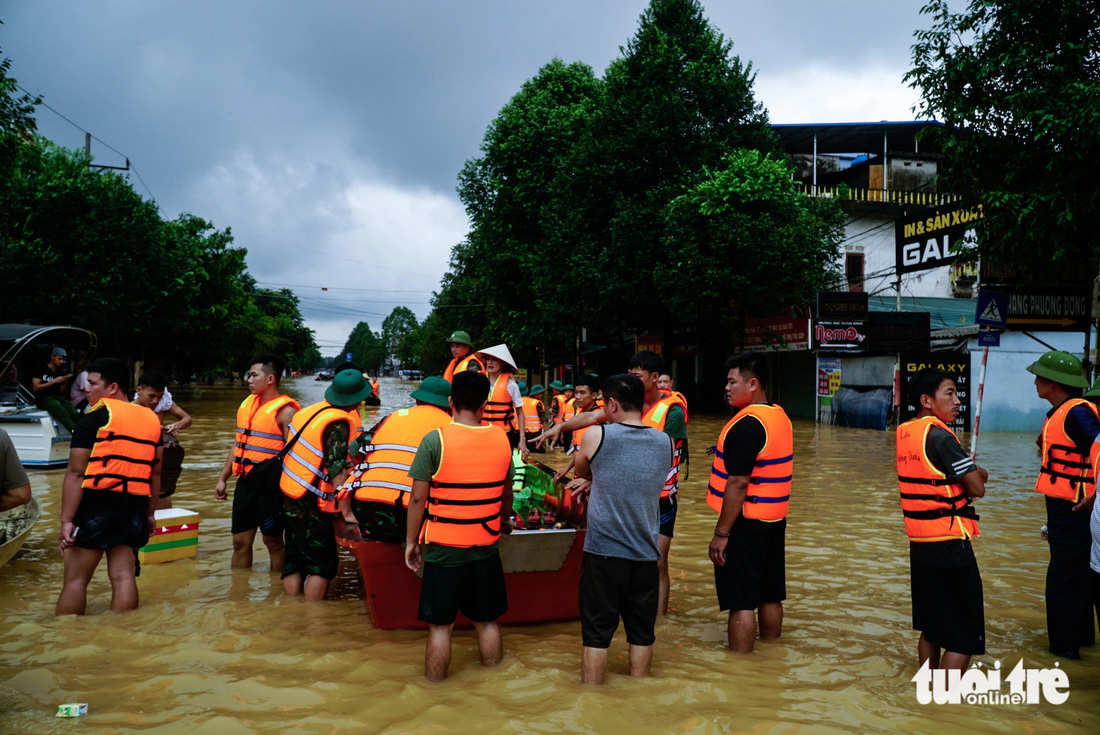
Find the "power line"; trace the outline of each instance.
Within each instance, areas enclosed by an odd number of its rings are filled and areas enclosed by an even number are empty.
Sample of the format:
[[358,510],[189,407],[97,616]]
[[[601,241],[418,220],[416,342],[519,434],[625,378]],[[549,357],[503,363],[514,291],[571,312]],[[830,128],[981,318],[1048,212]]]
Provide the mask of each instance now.
[[[160,208],[155,196],[142,177],[136,167],[128,156],[96,136],[92,133],[63,114],[42,100],[40,95],[34,95],[39,100],[39,104],[93,139],[130,162],[130,170],[132,170],[148,193],[152,202],[159,210]],[[14,86],[30,96],[34,94],[17,83]]]
[[393,293],[432,293],[432,290],[409,290],[387,289],[363,288],[341,287],[307,285],[293,284],[279,284],[257,281],[257,284],[267,287],[298,289],[320,289],[324,291],[343,291],[366,292]]

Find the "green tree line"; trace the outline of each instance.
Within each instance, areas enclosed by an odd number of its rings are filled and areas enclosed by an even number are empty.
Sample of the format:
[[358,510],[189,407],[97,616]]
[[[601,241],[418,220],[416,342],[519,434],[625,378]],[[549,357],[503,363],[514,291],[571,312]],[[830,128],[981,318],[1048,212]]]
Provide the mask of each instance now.
[[834,202],[810,199],[795,192],[788,160],[777,148],[765,110],[753,95],[753,68],[732,53],[732,43],[707,21],[697,0],[652,0],[640,19],[637,32],[600,78],[587,64],[552,59],[513,96],[488,128],[478,157],[468,161],[460,174],[458,191],[472,223],[466,239],[453,248],[448,271],[416,338],[422,367],[435,371],[447,362],[443,341],[454,328],[471,332],[477,345],[507,342],[519,361],[536,362],[542,349],[568,353],[581,326],[588,330],[590,341],[623,341],[640,332],[669,335],[675,330],[690,330],[726,350],[740,335],[746,315],[765,314],[787,305],[808,303],[834,280],[844,215]]
[[39,324],[74,324],[97,333],[101,353],[145,361],[184,375],[239,369],[255,351],[274,351],[286,355],[289,367],[311,369],[322,362],[311,331],[304,325],[297,297],[290,291],[259,288],[246,270],[246,250],[233,245],[232,233],[189,213],[167,221],[153,202],[144,200],[121,174],[91,170],[85,153],[64,149],[35,134],[34,106],[40,101],[17,93],[14,79],[9,78],[10,60],[0,61],[0,280],[4,285],[0,321]]

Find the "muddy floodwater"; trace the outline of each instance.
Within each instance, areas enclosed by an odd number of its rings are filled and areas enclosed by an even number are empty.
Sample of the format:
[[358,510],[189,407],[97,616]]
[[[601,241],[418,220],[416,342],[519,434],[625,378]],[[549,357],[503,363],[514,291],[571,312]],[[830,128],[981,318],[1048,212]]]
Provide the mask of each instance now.
[[[627,676],[626,645],[621,629],[612,647],[605,686],[588,688],[579,684],[580,630],[576,622],[504,628],[504,661],[494,669],[480,666],[472,632],[457,631],[449,680],[431,685],[422,676],[425,632],[375,630],[361,602],[354,560],[343,551],[331,601],[315,604],[284,598],[258,539],[253,571],[230,571],[230,502],[215,501],[212,490],[233,438],[236,407],[246,394],[240,385],[177,390],[176,398],[195,420],[181,436],[187,453],[174,504],[201,513],[198,558],[142,567],[140,609],[112,615],[104,563],[89,588],[88,616],[55,618],[52,611],[63,575],[57,544],[62,471],[31,472],[31,485],[45,512],[19,554],[0,570],[0,733],[320,733],[347,732],[858,733],[1100,733],[1100,649],[1082,649],[1083,661],[1057,661],[1070,680],[1066,703],[919,705],[910,679],[916,672],[916,633],[911,630],[908,553],[897,496],[893,433],[795,423],[795,479],[787,535],[787,593],[783,638],[738,657],[725,650],[725,617],[717,609],[707,548],[716,518],[704,501],[709,462],[704,449],[713,444],[726,417],[691,416],[689,477],[680,488],[681,505],[671,557],[672,585],[669,617],[658,622],[652,678],[636,681]],[[1045,517],[1042,497],[1031,491],[1038,464],[1033,435],[983,435],[979,462],[990,470],[987,497],[978,503],[982,536],[974,545],[984,582],[987,647],[982,666],[1053,668],[1057,659],[1046,652],[1043,591],[1048,552],[1038,533]],[[367,426],[409,401],[413,383],[382,379],[383,407],[362,410]],[[326,384],[302,377],[283,386],[304,405],[320,398]],[[76,720],[55,719],[57,704],[87,702],[88,714]],[[559,466],[565,461],[559,451],[546,461]]]

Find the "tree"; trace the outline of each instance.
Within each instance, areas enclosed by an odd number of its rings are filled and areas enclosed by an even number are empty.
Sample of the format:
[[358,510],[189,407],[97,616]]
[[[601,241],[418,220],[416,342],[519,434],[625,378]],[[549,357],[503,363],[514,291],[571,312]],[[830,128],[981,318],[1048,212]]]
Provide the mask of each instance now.
[[36,131],[36,120],[34,116],[34,107],[41,103],[41,98],[19,93],[16,86],[17,81],[8,75],[11,65],[11,59],[0,58],[0,199],[7,199],[11,185],[13,168],[19,147],[33,143],[33,137]]
[[[727,156],[725,166],[670,203],[666,212],[665,251],[675,255],[655,265],[661,300],[673,312],[702,324],[717,317],[725,325],[738,323],[746,310],[764,315],[786,306],[812,303],[818,290],[827,290],[837,275],[835,265],[843,235],[844,212],[832,201],[808,198],[797,191],[788,163],[748,149]],[[691,289],[682,288],[683,283],[693,284]]]
[[978,251],[983,261],[1015,267],[1022,275],[1060,280],[1071,273],[1095,274],[1100,256],[1100,200],[1096,195],[1095,168],[1100,152],[1100,5],[1091,0],[970,0],[964,12],[952,13],[946,0],[929,0],[920,12],[932,17],[932,28],[916,32],[912,69],[904,78],[923,93],[917,110],[922,117],[941,120],[945,127],[935,135],[947,161],[938,183],[942,190],[961,195],[967,204],[983,204],[984,227],[978,230]]
[[413,343],[406,344],[408,338],[414,334],[419,325],[414,313],[408,308],[404,306],[397,306],[392,310],[390,315],[384,319],[382,327],[382,341],[390,355],[396,355],[401,364],[411,363],[415,362],[415,354],[412,350]]
[[353,330],[344,346],[343,353],[337,361],[342,363],[344,355],[351,353],[356,364],[368,370],[377,370],[386,359],[387,351],[380,337],[371,330],[367,322],[359,322]]

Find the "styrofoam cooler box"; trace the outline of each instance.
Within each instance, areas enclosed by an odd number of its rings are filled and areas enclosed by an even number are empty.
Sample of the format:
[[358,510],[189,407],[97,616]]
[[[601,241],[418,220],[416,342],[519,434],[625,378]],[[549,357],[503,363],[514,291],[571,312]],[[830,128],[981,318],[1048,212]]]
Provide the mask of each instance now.
[[199,525],[200,516],[197,512],[176,507],[155,511],[156,528],[148,543],[138,551],[139,561],[143,564],[154,564],[197,556]]

